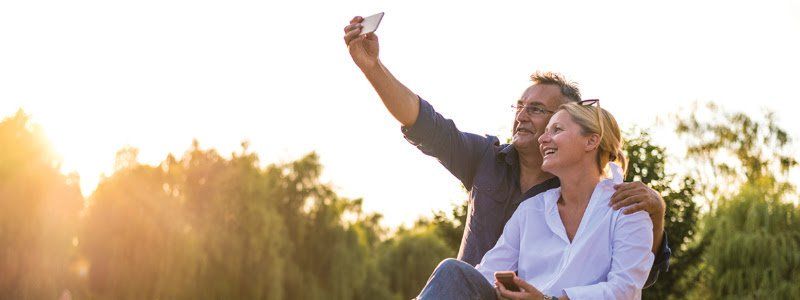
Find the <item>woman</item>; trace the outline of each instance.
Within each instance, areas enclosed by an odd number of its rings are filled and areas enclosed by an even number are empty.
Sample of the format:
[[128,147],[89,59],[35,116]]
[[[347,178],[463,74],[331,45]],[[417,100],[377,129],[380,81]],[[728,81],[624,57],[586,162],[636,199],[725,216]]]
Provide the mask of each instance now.
[[[612,185],[622,182],[625,164],[619,128],[612,115],[595,104],[595,101],[563,104],[553,116],[539,140],[543,160],[542,169],[558,177],[562,187],[547,191],[523,202],[507,223],[495,247],[486,254],[476,269],[457,260],[447,260],[439,266],[420,295],[420,299],[465,298],[494,299],[496,294],[513,299],[638,299],[655,256],[650,252],[653,238],[651,218],[644,211],[625,216],[621,210],[614,210],[608,204],[614,190]],[[496,271],[517,271],[514,282],[522,288],[522,292],[512,292],[494,279]]]

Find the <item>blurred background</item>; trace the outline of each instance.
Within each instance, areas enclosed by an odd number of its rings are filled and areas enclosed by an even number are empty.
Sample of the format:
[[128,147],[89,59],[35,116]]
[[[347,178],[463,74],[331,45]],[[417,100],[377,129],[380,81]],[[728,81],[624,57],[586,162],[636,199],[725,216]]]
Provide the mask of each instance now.
[[722,1],[651,3],[636,1],[528,1],[489,6],[462,2],[316,1],[145,1],[129,2],[89,1],[7,1],[0,3],[0,299],[188,299],[409,299],[417,294],[440,259],[457,255],[467,209],[465,189],[434,159],[424,155],[404,140],[399,127],[348,55],[342,30],[353,16],[386,12],[379,30],[381,58],[395,76],[465,131],[508,139],[514,115],[510,108],[530,83],[527,76],[536,71],[555,71],[578,83],[585,98],[599,98],[624,129],[632,165],[627,180],[641,180],[660,192],[667,203],[667,228],[673,253],[671,267],[643,296],[652,299],[755,297],[800,298],[800,173],[797,168],[800,102],[800,1],[792,0],[745,2]]

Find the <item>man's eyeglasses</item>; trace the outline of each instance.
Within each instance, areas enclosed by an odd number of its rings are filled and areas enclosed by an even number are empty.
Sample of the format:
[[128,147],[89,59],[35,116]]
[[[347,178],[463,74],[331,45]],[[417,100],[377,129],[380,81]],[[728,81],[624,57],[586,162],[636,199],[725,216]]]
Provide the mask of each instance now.
[[[511,108],[514,109],[517,114],[521,111],[524,110],[528,116],[540,116],[548,114],[552,114],[556,112],[549,110],[545,109],[542,105],[511,105]],[[583,106],[599,106],[599,99],[588,99],[586,100],[578,101],[577,104]]]
[[555,112],[546,109],[540,105],[511,105],[511,108],[514,109],[517,114],[524,110],[527,115],[530,116],[542,116],[548,114],[552,114]]

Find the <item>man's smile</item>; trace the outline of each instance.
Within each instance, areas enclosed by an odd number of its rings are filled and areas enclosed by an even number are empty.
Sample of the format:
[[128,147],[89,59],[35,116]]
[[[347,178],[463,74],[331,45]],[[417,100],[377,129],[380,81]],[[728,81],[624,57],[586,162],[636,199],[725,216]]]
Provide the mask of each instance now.
[[518,127],[516,133],[519,134],[533,134],[533,131],[527,128],[522,127]]

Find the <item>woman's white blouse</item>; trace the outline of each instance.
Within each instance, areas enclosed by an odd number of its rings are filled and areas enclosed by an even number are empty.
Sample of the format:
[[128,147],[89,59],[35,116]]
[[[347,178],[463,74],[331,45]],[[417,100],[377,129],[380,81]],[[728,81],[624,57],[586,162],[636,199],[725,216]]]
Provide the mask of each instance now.
[[566,294],[570,299],[641,299],[641,292],[654,260],[651,250],[653,243],[652,221],[644,210],[627,216],[622,213],[623,209],[614,211],[608,204],[614,191],[613,184],[622,182],[621,168],[615,164],[611,164],[613,178],[603,180],[596,186],[582,218],[578,229],[571,244],[568,238],[557,208],[557,201],[560,196],[560,188],[552,189],[526,200],[521,204],[507,223],[496,245],[483,258],[477,268],[490,283],[495,283],[494,271],[517,270],[520,278],[531,284],[546,295],[559,296]]

